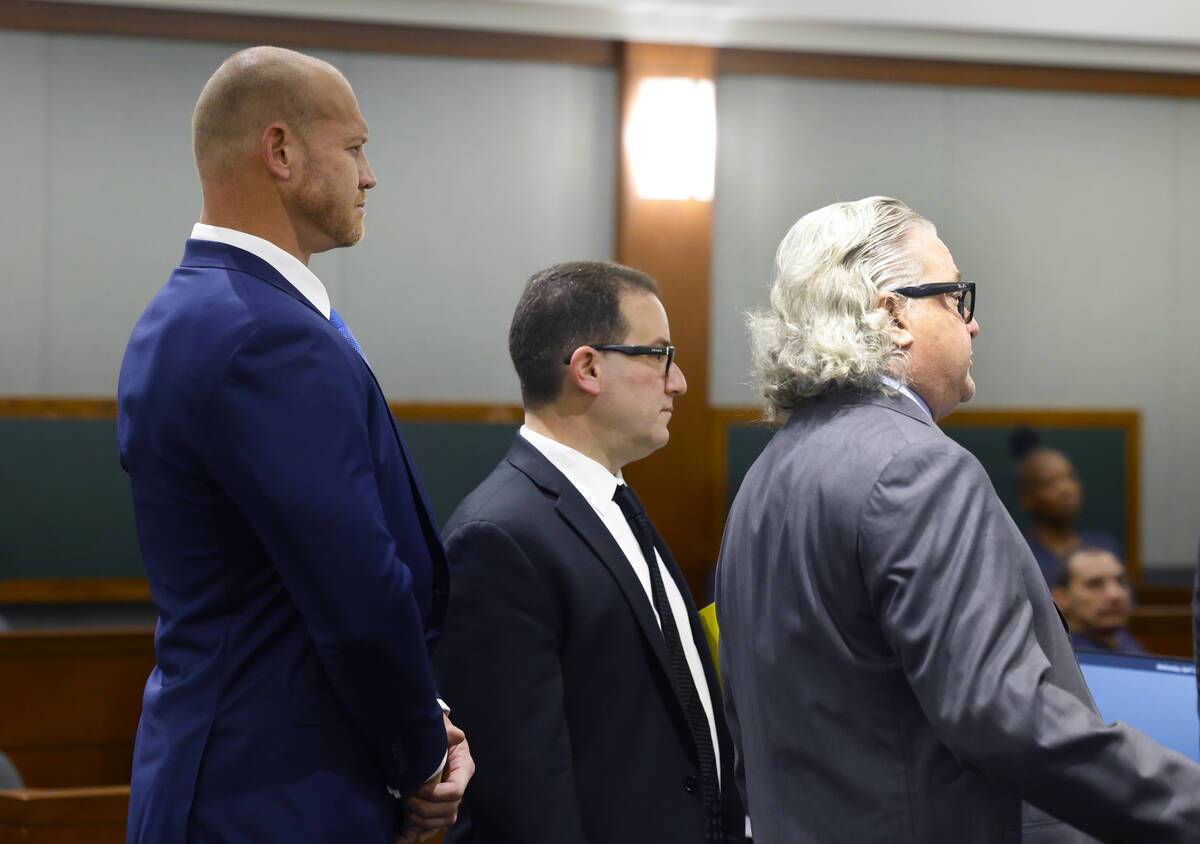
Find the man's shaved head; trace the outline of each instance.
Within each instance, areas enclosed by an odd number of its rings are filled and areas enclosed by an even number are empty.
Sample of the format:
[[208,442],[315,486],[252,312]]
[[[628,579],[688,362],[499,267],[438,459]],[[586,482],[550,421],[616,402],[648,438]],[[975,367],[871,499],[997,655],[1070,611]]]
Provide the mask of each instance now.
[[282,122],[302,138],[320,115],[320,99],[314,95],[313,84],[318,77],[331,75],[345,82],[344,76],[327,62],[288,49],[266,46],[259,46],[239,51],[226,60],[208,80],[197,102],[192,119],[193,141],[197,167],[202,180],[221,176],[231,171],[239,158],[251,152],[265,127],[274,122]]

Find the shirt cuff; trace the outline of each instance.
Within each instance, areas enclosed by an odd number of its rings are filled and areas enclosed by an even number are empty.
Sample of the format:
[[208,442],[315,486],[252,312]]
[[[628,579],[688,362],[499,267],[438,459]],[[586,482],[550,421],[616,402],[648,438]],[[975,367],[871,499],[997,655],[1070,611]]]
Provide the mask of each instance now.
[[[424,782],[428,782],[441,774],[448,759],[448,750],[435,770],[426,778]],[[394,798],[398,800],[404,799],[406,795],[395,789],[390,786],[386,786],[388,793]]]
[[438,776],[442,773],[448,759],[448,750],[435,770],[426,779],[426,781]]

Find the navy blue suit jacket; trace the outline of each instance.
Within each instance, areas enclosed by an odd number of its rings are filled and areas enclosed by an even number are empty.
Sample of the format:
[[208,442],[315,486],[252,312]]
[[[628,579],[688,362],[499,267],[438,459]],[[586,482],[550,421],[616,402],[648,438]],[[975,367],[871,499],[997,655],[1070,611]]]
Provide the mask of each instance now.
[[370,369],[334,327],[268,263],[243,250],[210,241],[188,240],[183,260],[135,326],[122,364],[118,394],[121,461],[130,475],[140,544],[159,620],[155,640],[157,664],[146,685],[134,756],[128,830],[129,842],[390,842],[397,803],[387,789],[410,792],[433,772],[447,749],[428,658],[443,616],[448,578],[438,532],[396,424]]

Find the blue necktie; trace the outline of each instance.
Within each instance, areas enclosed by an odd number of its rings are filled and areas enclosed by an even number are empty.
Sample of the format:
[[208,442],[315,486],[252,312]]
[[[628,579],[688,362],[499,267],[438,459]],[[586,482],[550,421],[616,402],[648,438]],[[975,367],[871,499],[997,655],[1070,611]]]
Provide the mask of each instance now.
[[343,319],[337,311],[331,307],[330,310],[330,322],[358,354],[369,366],[369,362],[363,350],[351,331]]

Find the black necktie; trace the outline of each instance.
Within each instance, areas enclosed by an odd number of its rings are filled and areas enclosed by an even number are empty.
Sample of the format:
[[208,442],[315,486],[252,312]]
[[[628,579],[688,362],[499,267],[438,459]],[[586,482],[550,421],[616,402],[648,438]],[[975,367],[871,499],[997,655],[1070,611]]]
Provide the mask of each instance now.
[[662,632],[670,659],[674,685],[683,706],[697,750],[704,793],[708,839],[711,843],[723,841],[723,820],[721,808],[720,789],[710,727],[684,653],[676,621],[670,607],[655,550],[653,526],[634,492],[628,485],[619,484],[613,496],[630,526],[649,568],[653,603],[660,619]]

